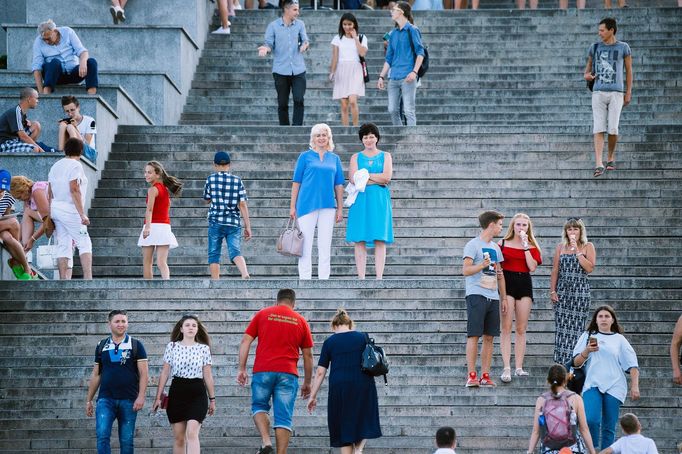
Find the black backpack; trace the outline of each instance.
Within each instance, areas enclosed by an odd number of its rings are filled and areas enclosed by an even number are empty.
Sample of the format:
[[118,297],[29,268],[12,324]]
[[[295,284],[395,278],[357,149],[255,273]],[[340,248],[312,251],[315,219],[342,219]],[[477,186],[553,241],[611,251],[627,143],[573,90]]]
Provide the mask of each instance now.
[[[428,47],[422,43],[424,48],[424,57],[421,65],[417,73],[418,78],[422,78],[428,70],[429,66],[429,60]],[[409,37],[410,45],[412,52],[415,56],[415,61],[417,56],[412,38],[411,32],[409,28],[407,29]],[[421,32],[420,35],[421,38]]]
[[[131,360],[136,360],[138,351],[139,341],[131,336],[130,335],[131,345]],[[96,348],[96,357],[101,357],[102,352],[105,344],[107,343],[110,338],[106,338],[101,340],[98,344]],[[101,364],[99,364],[98,372],[101,374]]]
[[378,346],[374,343],[374,339],[369,337],[369,335],[365,332],[366,345],[362,355],[361,368],[362,372],[374,377],[383,375],[386,386],[387,384],[387,379],[386,375],[389,370],[389,365],[387,357],[382,347]]

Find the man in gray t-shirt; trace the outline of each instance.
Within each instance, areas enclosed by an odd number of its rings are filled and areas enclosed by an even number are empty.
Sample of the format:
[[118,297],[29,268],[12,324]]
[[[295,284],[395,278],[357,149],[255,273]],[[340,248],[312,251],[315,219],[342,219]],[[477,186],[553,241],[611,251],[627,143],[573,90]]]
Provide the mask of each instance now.
[[[462,273],[465,277],[467,317],[467,337],[466,352],[468,371],[466,387],[495,386],[489,375],[492,359],[494,337],[500,334],[500,309],[506,313],[506,286],[500,263],[504,260],[500,247],[492,240],[502,232],[503,215],[495,211],[486,211],[479,216],[479,222],[482,230],[479,236],[468,242],[463,251],[463,262]],[[479,381],[476,371],[476,361],[478,353],[478,340],[482,335],[483,339],[481,354],[481,377]]]
[[[631,102],[633,77],[631,51],[629,45],[616,39],[617,24],[614,18],[604,18],[599,25],[599,31],[600,41],[590,46],[584,76],[587,81],[594,81],[592,100],[594,145],[596,162],[594,177],[599,177],[606,171],[615,171],[615,153],[618,136],[618,129],[621,110]],[[606,167],[603,163],[604,132],[608,132],[608,153]]]

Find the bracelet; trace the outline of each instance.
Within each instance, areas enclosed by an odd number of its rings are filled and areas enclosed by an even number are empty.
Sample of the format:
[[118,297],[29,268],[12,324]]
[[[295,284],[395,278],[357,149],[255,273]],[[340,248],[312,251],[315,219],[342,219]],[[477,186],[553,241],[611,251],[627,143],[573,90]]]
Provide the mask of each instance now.
[[384,80],[384,76],[380,75],[379,74],[378,78]]
[[578,256],[578,258],[585,255],[581,252],[576,254],[575,254],[577,258]]
[[589,357],[589,353],[588,356],[584,356],[583,353],[585,352],[581,352],[580,355],[583,359],[587,359]]
[[528,249],[524,249],[524,252],[529,252],[530,250],[530,248],[526,248]]
[[418,72],[413,70],[413,71],[410,72],[412,73],[416,73],[414,74],[418,75]]
[[33,236],[31,236],[31,238],[34,242],[38,240]]
[[210,402],[211,401],[215,401],[217,399],[214,397],[209,397]]
[[554,291],[551,291],[550,294],[555,294],[558,292]]

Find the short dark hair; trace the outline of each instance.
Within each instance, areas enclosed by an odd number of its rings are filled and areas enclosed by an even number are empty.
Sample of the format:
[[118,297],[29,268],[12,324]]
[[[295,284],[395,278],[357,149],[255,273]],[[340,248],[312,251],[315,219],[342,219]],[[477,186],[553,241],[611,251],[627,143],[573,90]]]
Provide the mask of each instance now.
[[277,297],[277,301],[279,302],[284,301],[288,301],[292,303],[296,302],[296,295],[294,290],[292,289],[286,288],[284,289],[280,289],[278,292]]
[[20,94],[20,100],[25,100],[30,98],[35,94],[33,93],[38,94],[38,93],[34,88],[30,87],[26,87],[21,89]]
[[491,223],[495,223],[502,219],[504,219],[504,215],[496,211],[492,210],[490,211],[486,211],[480,214],[478,218],[480,225],[482,229],[486,229]]
[[77,156],[81,156],[83,152],[83,142],[76,138],[71,138],[66,141],[64,147],[64,151],[65,155],[70,157]]
[[377,138],[377,144],[380,140],[380,135],[378,127],[373,123],[365,123],[360,126],[358,133],[360,141],[362,142],[363,137],[373,133]]
[[284,9],[290,6],[295,4],[298,5],[300,1],[296,0],[280,0],[280,5],[281,9]]
[[606,29],[614,31],[614,35],[617,31],[617,22],[615,18],[610,17],[606,17],[600,21],[599,25],[604,24],[606,28]]
[[78,108],[80,105],[78,100],[75,96],[69,95],[65,95],[67,96],[62,96],[61,101],[61,106],[65,106],[72,103],[76,105]]
[[456,434],[454,428],[447,426],[445,426],[438,429],[436,433],[436,443],[439,448],[451,447],[454,442],[456,438]]
[[625,434],[629,435],[637,433],[639,428],[639,421],[637,417],[632,413],[627,413],[620,418],[620,424],[622,429]]
[[123,315],[127,317],[127,311],[123,310],[112,310],[108,315],[108,321],[111,321],[115,315]]

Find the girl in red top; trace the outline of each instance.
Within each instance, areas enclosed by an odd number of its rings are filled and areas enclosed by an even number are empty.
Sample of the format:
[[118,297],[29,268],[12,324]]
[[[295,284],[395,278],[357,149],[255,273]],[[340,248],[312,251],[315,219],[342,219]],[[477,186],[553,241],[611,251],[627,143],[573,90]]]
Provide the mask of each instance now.
[[175,177],[169,175],[158,161],[151,161],[146,164],[144,173],[146,182],[150,184],[146,200],[145,224],[138,241],[138,246],[142,247],[143,255],[143,278],[148,279],[153,279],[153,255],[156,248],[157,266],[163,279],[169,279],[170,275],[167,260],[169,249],[176,248],[178,244],[170,226],[170,195],[179,196],[183,183]]
[[530,274],[542,263],[541,250],[533,234],[532,223],[528,215],[519,212],[512,219],[505,237],[499,243],[504,259],[502,263],[507,295],[507,311],[501,314],[501,328],[500,345],[504,368],[501,378],[502,382],[507,383],[511,382],[511,339],[512,323],[514,316],[516,320],[515,366],[515,376],[527,376],[528,372],[522,369],[526,346],[526,333],[533,297],[532,279]]

